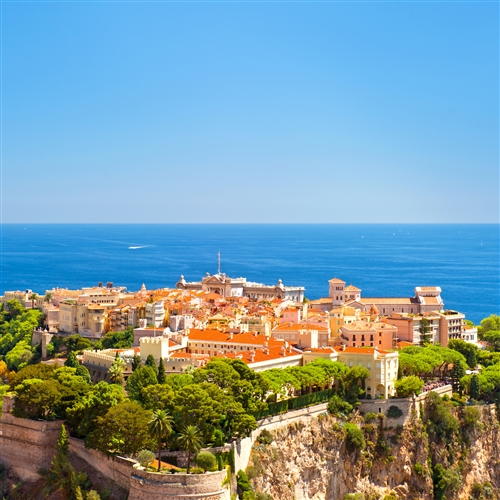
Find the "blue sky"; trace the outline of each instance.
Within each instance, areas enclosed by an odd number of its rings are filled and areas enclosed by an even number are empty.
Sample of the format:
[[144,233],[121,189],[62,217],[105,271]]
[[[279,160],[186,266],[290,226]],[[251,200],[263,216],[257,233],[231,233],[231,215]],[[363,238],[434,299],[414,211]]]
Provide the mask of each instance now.
[[2,2],[2,130],[3,222],[499,222],[499,6],[497,2],[440,2]]

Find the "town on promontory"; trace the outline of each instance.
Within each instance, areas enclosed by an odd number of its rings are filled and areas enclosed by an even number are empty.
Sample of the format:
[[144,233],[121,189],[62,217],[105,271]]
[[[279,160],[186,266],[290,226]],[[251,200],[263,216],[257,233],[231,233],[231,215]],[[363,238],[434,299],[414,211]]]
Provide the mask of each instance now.
[[500,317],[493,314],[475,326],[463,313],[446,306],[440,283],[416,284],[406,297],[393,297],[390,290],[380,289],[375,297],[365,297],[362,290],[349,282],[349,276],[334,277],[324,284],[324,296],[314,298],[298,283],[261,284],[223,274],[220,270],[191,282],[183,276],[169,288],[150,289],[144,284],[136,292],[109,281],[73,289],[6,291],[1,298],[0,349],[0,393],[3,397],[0,436],[1,493],[5,498],[142,499],[311,499],[368,500],[425,499],[500,499]]

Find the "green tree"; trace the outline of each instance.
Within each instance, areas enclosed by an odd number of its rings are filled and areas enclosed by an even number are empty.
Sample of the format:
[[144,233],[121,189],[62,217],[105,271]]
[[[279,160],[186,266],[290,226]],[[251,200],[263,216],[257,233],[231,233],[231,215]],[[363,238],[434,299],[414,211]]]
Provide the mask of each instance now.
[[490,331],[500,331],[500,315],[493,314],[488,317],[483,319],[478,327],[478,333],[481,338]]
[[136,401],[142,402],[142,389],[147,387],[158,383],[156,374],[153,369],[149,366],[141,366],[136,369],[128,378],[126,384],[126,390],[130,398]]
[[161,449],[162,441],[167,439],[168,435],[171,434],[173,421],[172,417],[164,410],[154,410],[153,414],[149,423],[149,430],[152,436],[156,436],[158,441],[158,473],[161,469]]
[[173,411],[174,405],[173,406],[174,393],[169,385],[155,384],[154,385],[150,385],[142,389],[141,396],[143,406],[147,409],[154,410],[168,410],[169,412]]
[[490,330],[483,334],[483,340],[484,340],[489,343],[490,347],[491,350],[495,352],[500,352],[500,330]]
[[113,362],[108,371],[110,381],[114,384],[122,385],[123,381],[123,374],[126,367],[125,361],[121,357],[116,357]]
[[430,324],[427,318],[423,317],[420,321],[419,331],[420,335],[420,345],[424,346],[430,342],[431,342],[431,337],[430,333],[431,331]]
[[78,484],[75,471],[68,458],[68,450],[69,446],[67,433],[64,425],[61,425],[61,430],[57,445],[57,452],[52,462],[47,481],[50,488],[54,491],[60,491],[64,493],[70,492],[71,494],[75,494]]
[[145,366],[147,366],[153,369],[156,376],[158,373],[158,367],[155,360],[154,356],[151,354],[149,354],[146,359],[145,364]]
[[462,387],[460,383],[460,380],[466,375],[466,371],[463,366],[459,363],[455,363],[452,370],[451,374],[453,389],[454,392],[457,392],[462,391]]
[[7,301],[6,307],[7,311],[12,318],[14,318],[20,315],[24,312],[25,308],[24,307],[19,300],[15,299],[14,299]]
[[461,353],[466,359],[467,364],[471,369],[476,368],[478,362],[478,358],[480,350],[478,347],[473,344],[464,341],[460,339],[451,339],[447,347]]
[[140,356],[138,355],[134,355],[132,363],[132,371],[134,371],[140,366],[142,366],[142,362]]
[[471,379],[470,385],[469,388],[469,395],[471,399],[478,400],[480,396],[480,390],[479,379],[477,375],[473,375]]
[[[201,433],[206,442],[210,439],[214,430],[219,424],[225,414],[225,409],[224,404],[230,401],[226,398],[223,403],[219,400],[214,400],[212,396],[217,397],[217,386],[211,384],[207,384],[203,387],[199,384],[193,384],[179,389],[176,393],[174,399],[174,414],[176,422],[182,422],[184,425],[196,427]],[[210,395],[207,391],[211,391]]]
[[71,351],[68,356],[67,360],[65,361],[64,366],[69,367],[76,368],[81,365],[80,364],[78,360],[74,351]]
[[95,429],[90,432],[86,441],[87,446],[100,450],[105,453],[116,453],[128,455],[134,455],[142,449],[148,448],[153,444],[149,432],[149,423],[151,419],[151,412],[142,408],[138,403],[126,401],[118,404],[110,409],[104,417],[98,417]]
[[35,307],[35,302],[37,301],[39,297],[37,293],[31,293],[29,297],[29,298],[31,301],[31,306],[33,310]]
[[67,420],[70,428],[74,430],[78,436],[84,438],[94,429],[99,417],[104,417],[108,411],[113,407],[124,401],[125,395],[121,386],[111,384],[101,381],[91,388],[91,390],[84,396],[76,400],[66,411]]
[[408,376],[396,381],[395,384],[395,388],[397,392],[398,397],[404,398],[409,397],[420,394],[421,391],[425,383],[418,377],[414,376]]
[[188,452],[188,461],[187,472],[189,475],[190,471],[191,453],[197,453],[201,449],[203,445],[203,441],[200,433],[198,429],[193,425],[188,425],[179,433],[177,441],[180,447]]
[[157,379],[159,384],[164,384],[166,380],[166,373],[165,368],[164,361],[162,357],[160,357],[160,361],[159,362]]

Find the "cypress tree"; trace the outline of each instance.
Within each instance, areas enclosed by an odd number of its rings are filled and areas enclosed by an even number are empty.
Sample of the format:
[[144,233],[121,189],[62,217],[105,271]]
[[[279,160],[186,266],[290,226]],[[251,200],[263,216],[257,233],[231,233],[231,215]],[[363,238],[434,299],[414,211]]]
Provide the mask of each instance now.
[[142,363],[141,364],[141,359],[139,355],[134,355],[132,363],[132,370],[135,371]]
[[158,377],[158,383],[160,384],[164,384],[166,380],[166,373],[165,369],[164,362],[163,358],[160,357],[159,365],[158,370],[157,379]]
[[459,363],[455,363],[452,369],[451,374],[453,389],[455,392],[459,391],[461,387],[460,384],[460,379],[466,375],[465,370],[463,366]]
[[470,398],[475,400],[479,400],[480,393],[479,380],[477,375],[473,375],[471,379],[469,391]]
[[157,376],[158,372],[158,369],[154,356],[151,354],[149,354],[146,359],[145,366],[147,366],[151,367],[154,371]]
[[61,432],[57,444],[57,451],[52,463],[49,471],[48,484],[55,490],[60,490],[74,494],[76,494],[78,483],[75,471],[69,460],[68,455],[69,444],[68,437],[65,426],[62,423],[61,428]]

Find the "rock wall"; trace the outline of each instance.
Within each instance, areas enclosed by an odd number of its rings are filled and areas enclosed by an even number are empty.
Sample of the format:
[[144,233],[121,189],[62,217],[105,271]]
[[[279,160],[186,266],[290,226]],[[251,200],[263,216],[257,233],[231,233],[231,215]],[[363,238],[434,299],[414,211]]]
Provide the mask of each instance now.
[[116,483],[126,490],[130,489],[130,478],[132,471],[133,465],[136,465],[136,461],[121,457],[108,457],[104,454],[94,449],[86,448],[83,440],[69,437],[69,451],[77,455],[91,466],[102,474]]
[[13,416],[10,412],[13,406],[14,398],[10,396],[3,396],[2,415],[0,421],[0,462],[9,467],[24,481],[35,481],[41,478],[39,470],[49,468],[57,449],[57,443],[60,433],[62,421],[41,421],[24,419]]
[[165,474],[151,473],[135,468],[131,476],[129,500],[149,500],[152,498],[160,498],[163,500],[174,500],[178,499],[191,500],[203,499],[208,500],[230,500],[230,491],[225,487],[222,484],[226,477],[226,471],[220,471],[197,475],[198,474]]
[[[447,494],[447,499],[470,500],[473,486],[489,484],[496,490],[490,498],[499,498],[500,482],[500,437],[499,424],[493,407],[479,407],[482,414],[480,422],[469,434],[464,431],[463,420],[455,443],[441,444],[431,441],[417,411],[410,409],[406,417],[406,426],[396,425],[398,419],[375,420],[366,424],[360,416],[354,418],[352,423],[363,429],[366,445],[363,451],[348,446],[343,421],[327,416],[294,423],[273,431],[274,442],[270,445],[254,444],[247,473],[251,479],[255,490],[263,492],[281,500],[343,500],[347,493],[362,493],[365,499],[382,499],[390,493],[403,500],[431,500],[435,497],[430,465],[439,463],[460,472],[460,488]],[[457,408],[453,411],[460,420],[465,408]],[[455,457],[447,462],[447,457],[454,452]]]

